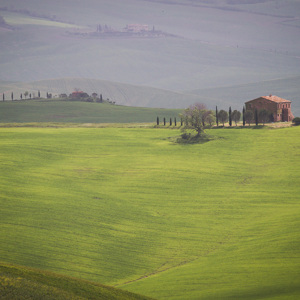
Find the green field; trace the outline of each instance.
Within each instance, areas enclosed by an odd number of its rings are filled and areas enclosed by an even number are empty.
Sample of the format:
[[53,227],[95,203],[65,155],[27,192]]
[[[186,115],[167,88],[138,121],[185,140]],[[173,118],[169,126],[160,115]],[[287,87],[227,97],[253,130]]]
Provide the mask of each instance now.
[[194,145],[181,145],[174,143],[174,139],[181,131],[161,128],[0,128],[0,189],[1,215],[0,256],[3,261],[41,269],[117,287],[159,299],[296,299],[300,297],[299,219],[300,127],[277,129],[228,128],[208,130],[208,134],[215,137],[210,142]]
[[183,110],[177,109],[165,109],[153,108],[131,107],[114,105],[107,103],[91,103],[76,101],[66,101],[61,99],[49,100],[42,99],[40,100],[8,101],[0,102],[0,123],[49,122],[96,123],[117,123],[156,122],[156,118],[159,117],[162,123],[164,117],[168,123],[171,117],[174,121],[175,116],[179,120],[179,113]]
[[142,296],[118,289],[70,277],[60,275],[36,269],[8,264],[0,262],[0,298],[3,300],[37,299],[50,300],[67,300],[100,299],[123,300],[146,300],[151,298]]

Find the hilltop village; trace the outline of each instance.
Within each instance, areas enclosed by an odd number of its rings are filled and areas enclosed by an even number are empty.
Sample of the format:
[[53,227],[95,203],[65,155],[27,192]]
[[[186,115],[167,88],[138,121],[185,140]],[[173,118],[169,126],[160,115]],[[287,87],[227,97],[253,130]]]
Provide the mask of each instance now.
[[111,26],[106,24],[102,25],[97,23],[95,31],[87,31],[77,30],[72,32],[68,32],[68,34],[77,36],[81,37],[92,38],[151,38],[172,37],[176,36],[156,29],[155,26],[150,27],[149,25],[145,24],[127,24],[124,28],[119,30],[115,29]]

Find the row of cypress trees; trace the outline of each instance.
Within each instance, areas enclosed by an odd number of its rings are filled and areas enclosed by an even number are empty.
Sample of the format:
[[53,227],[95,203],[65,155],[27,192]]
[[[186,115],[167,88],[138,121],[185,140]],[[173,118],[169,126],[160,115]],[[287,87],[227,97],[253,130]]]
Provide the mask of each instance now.
[[228,121],[229,122],[229,126],[232,126],[232,121],[233,121],[237,124],[240,120],[241,116],[242,116],[243,126],[245,126],[247,122],[249,125],[254,121],[257,127],[259,122],[259,118],[261,119],[263,123],[268,122],[270,113],[266,110],[262,109],[259,113],[257,109],[255,109],[254,114],[252,110],[246,110],[243,106],[242,114],[238,111],[234,109],[233,113],[230,106],[229,109],[228,114],[226,111],[222,110],[221,109],[218,113],[218,109],[216,105],[216,120],[217,126],[219,126],[219,122],[220,120],[223,124]]
[[[254,112],[254,114],[252,110],[246,110],[244,106],[242,112],[235,110],[232,113],[232,110],[230,106],[228,112],[224,110],[222,110],[218,111],[218,107],[216,105],[216,113],[215,111],[216,123],[219,127],[219,123],[223,123],[223,127],[225,122],[229,121],[229,125],[231,128],[233,120],[237,125],[237,122],[239,122],[242,116],[243,127],[244,125],[245,127],[246,123],[250,125],[253,121],[255,122],[256,126],[258,125],[259,121],[259,115],[262,120],[263,122],[264,123],[268,121],[268,116],[269,112],[265,111],[261,111],[260,114],[258,112],[256,108]],[[167,122],[165,116],[163,119],[163,124],[165,127]],[[157,125],[160,125],[160,120],[158,116],[156,121]],[[172,118],[170,118],[169,123],[170,126],[172,126],[173,122]],[[174,121],[174,126],[177,126],[177,121],[175,116]],[[183,126],[183,119],[181,118],[180,122],[180,126]]]
[[[163,121],[163,125],[166,126],[167,122],[166,118],[164,116]],[[169,120],[169,125],[172,126],[173,124],[173,120],[171,117]],[[176,116],[174,119],[174,126],[176,127],[178,122],[177,121]],[[160,120],[158,116],[156,121],[157,125],[160,125]],[[181,117],[180,122],[180,126],[183,126],[183,120]]]
[[[32,94],[27,92],[25,92],[24,95],[25,99],[28,95],[29,96],[31,100],[32,97]],[[13,102],[16,98],[15,99],[14,94],[15,93],[11,92],[11,99]],[[2,96],[2,101],[5,101],[5,93],[3,93]],[[20,97],[21,101],[23,99],[23,95],[21,92]],[[40,91],[38,91],[38,98],[40,98],[41,94],[40,96]],[[47,99],[48,97],[48,92],[47,94]]]

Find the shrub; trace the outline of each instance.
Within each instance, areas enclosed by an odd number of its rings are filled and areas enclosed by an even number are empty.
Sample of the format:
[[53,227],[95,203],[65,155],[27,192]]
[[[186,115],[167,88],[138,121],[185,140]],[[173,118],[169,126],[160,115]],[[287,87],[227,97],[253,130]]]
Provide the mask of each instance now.
[[181,138],[185,140],[189,140],[191,138],[191,134],[189,133],[183,133],[181,136]]
[[297,126],[300,125],[300,117],[295,117],[297,118],[294,118],[292,122]]

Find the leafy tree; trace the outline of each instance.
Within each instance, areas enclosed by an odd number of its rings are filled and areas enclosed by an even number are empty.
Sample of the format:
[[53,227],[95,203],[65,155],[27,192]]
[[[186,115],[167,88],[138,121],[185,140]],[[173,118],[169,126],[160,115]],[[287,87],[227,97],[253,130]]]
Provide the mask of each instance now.
[[229,126],[232,126],[232,114],[231,107],[229,107]]
[[205,110],[203,113],[201,118],[203,127],[206,127],[207,125],[207,123],[211,125],[211,123],[213,123],[215,119],[213,115],[213,112],[210,110]]
[[216,120],[216,119],[212,112],[211,113],[207,115],[206,120],[209,125],[209,127],[211,127],[215,124]]
[[252,110],[246,110],[245,113],[245,120],[249,125],[250,127],[250,125],[253,120],[254,115]]
[[270,113],[265,109],[263,109],[259,111],[259,117],[263,124],[263,125],[269,121],[269,117]]
[[197,132],[197,136],[199,136],[203,133],[205,128],[206,128],[206,122],[208,122],[208,116],[212,115],[212,112],[207,110],[205,105],[200,103],[197,103],[190,106],[186,109],[184,111],[182,115],[182,117],[185,121],[185,125],[182,130],[190,129],[194,130]]
[[25,99],[26,99],[29,93],[30,92],[26,91],[24,93]]
[[223,123],[223,126],[225,126],[225,122],[229,121],[228,120],[228,115],[227,111],[223,110],[220,110],[218,114],[218,119],[221,120],[219,121]]
[[232,113],[232,119],[235,123],[237,127],[237,123],[240,121],[241,116],[241,112],[240,112],[236,110],[235,109]]

